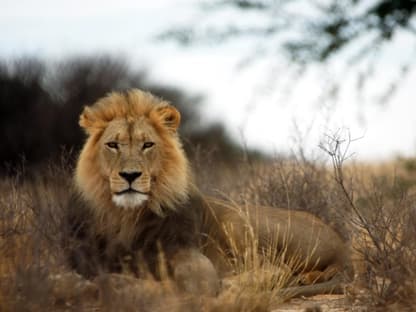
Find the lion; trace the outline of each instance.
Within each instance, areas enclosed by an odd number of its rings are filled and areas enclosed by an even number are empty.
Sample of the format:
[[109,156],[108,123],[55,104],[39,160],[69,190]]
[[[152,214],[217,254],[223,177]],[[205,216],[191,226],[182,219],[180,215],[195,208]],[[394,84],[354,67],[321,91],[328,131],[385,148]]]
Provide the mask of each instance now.
[[[259,253],[270,247],[287,260],[288,266],[294,275],[301,276],[302,285],[291,289],[295,295],[309,295],[339,290],[342,280],[338,276],[349,269],[348,248],[338,234],[318,218],[306,212],[287,210],[274,207],[252,206],[249,214],[243,214],[233,203],[202,195],[195,184],[192,171],[178,134],[181,115],[177,109],[169,103],[149,93],[136,89],[123,92],[113,92],[90,106],[85,107],[80,117],[79,124],[86,132],[87,138],[77,161],[74,183],[75,190],[68,206],[68,230],[73,242],[69,248],[69,264],[79,273],[87,278],[93,278],[101,272],[123,272],[127,270],[138,277],[152,276],[157,279],[167,276],[182,290],[193,293],[217,295],[221,287],[221,278],[229,269],[220,258],[232,254],[229,237],[233,236],[234,245],[243,252],[246,247],[244,239],[248,228],[252,229],[258,239]],[[290,265],[290,258],[297,258],[297,265]]]

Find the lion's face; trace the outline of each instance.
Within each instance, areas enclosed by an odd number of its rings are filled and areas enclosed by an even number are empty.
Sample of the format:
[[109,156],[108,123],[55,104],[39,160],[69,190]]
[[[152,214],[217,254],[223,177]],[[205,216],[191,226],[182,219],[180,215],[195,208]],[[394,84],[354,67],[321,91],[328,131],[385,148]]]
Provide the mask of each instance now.
[[81,116],[80,123],[86,130],[89,136],[79,158],[76,175],[76,185],[87,200],[111,209],[133,209],[148,208],[162,216],[166,209],[175,209],[175,205],[187,198],[189,184],[188,164],[176,132],[179,122],[180,116],[176,109],[149,94],[135,90],[125,94],[114,93],[91,106],[86,108]]
[[161,167],[160,139],[156,132],[146,119],[143,117],[130,122],[125,119],[117,119],[110,122],[104,132],[100,142],[100,161],[102,173],[108,180],[113,202],[118,206],[125,208],[132,208],[139,207],[150,198],[152,191],[152,181],[156,181],[158,175]]

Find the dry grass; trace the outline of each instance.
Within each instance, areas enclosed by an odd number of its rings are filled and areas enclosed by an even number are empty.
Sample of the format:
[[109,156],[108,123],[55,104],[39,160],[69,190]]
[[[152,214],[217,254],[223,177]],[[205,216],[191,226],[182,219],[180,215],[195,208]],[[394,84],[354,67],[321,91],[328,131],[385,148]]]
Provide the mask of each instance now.
[[334,227],[342,236],[351,242],[351,251],[356,272],[355,280],[348,288],[348,296],[351,305],[365,306],[370,309],[376,308],[396,310],[412,309],[416,308],[416,243],[414,239],[416,232],[415,204],[416,188],[416,160],[402,158],[386,163],[375,164],[367,163],[355,163],[348,160],[347,141],[342,141],[332,137],[326,148],[333,165],[318,160],[309,161],[301,157],[288,159],[275,159],[269,162],[255,163],[240,163],[237,170],[230,173],[225,170],[219,180],[226,185],[216,184],[218,191],[216,195],[226,194],[241,204],[248,202],[309,211],[319,216]]
[[[242,250],[230,240],[229,245],[233,247],[230,265],[235,274],[224,279],[222,293],[216,298],[197,297],[181,293],[168,281],[139,280],[128,275],[104,274],[92,281],[87,281],[70,271],[66,264],[63,247],[66,239],[63,222],[64,204],[69,193],[71,169],[65,160],[61,165],[52,166],[43,170],[41,176],[34,177],[24,173],[2,178],[0,185],[0,311],[69,311],[166,311],[166,306],[171,311],[268,311],[284,300],[279,290],[283,287],[296,283],[279,256],[271,249],[259,254],[256,234],[252,228],[247,229],[246,238],[248,249]],[[335,162],[334,172],[323,162],[293,158],[289,160],[277,158],[268,162],[257,163],[243,162],[234,168],[219,166],[213,171],[211,166],[197,167],[199,178],[203,180],[202,188],[231,200],[241,207],[240,214],[248,214],[245,203],[263,204],[310,211],[324,219],[338,229],[346,239],[351,239],[356,255],[357,278],[347,290],[351,305],[358,304],[373,308],[381,307],[394,309],[416,307],[415,261],[416,257],[415,178],[411,160],[400,160],[389,165],[379,166],[345,164],[342,158]]]
[[[61,310],[94,311],[166,311],[166,306],[171,311],[268,311],[275,293],[272,288],[279,289],[284,277],[270,279],[270,263],[267,267],[256,258],[254,251],[239,256],[237,249],[234,252],[236,256],[232,264],[237,273],[248,273],[237,278],[225,280],[222,293],[216,298],[200,297],[181,293],[171,284],[167,278],[157,281],[151,279],[139,280],[127,274],[102,274],[92,281],[88,281],[68,269],[64,249],[68,239],[65,229],[65,206],[71,186],[71,168],[65,165],[54,165],[43,169],[41,176],[19,174],[3,178],[0,185],[0,307],[0,311],[38,311]],[[257,248],[252,231],[246,240],[253,248]],[[165,267],[158,271],[166,271]]]

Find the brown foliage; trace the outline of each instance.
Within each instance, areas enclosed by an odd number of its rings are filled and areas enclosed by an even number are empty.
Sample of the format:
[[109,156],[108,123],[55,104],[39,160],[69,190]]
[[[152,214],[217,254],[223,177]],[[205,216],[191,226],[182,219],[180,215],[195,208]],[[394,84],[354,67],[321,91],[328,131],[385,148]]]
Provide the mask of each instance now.
[[[235,263],[235,270],[241,273],[252,272],[235,279],[225,280],[222,294],[217,298],[198,298],[180,293],[168,282],[140,281],[125,275],[102,275],[92,281],[87,281],[69,271],[63,255],[62,243],[66,235],[62,228],[62,206],[67,196],[72,168],[65,159],[62,164],[46,167],[37,175],[30,178],[19,174],[1,180],[0,189],[0,311],[43,311],[47,310],[114,311],[122,307],[126,312],[140,307],[140,311],[162,311],[168,305],[173,311],[267,311],[280,302],[271,285],[281,285],[279,278],[284,279],[284,275],[271,276],[267,267],[258,267],[252,253],[243,262]],[[334,224],[344,224],[344,235],[352,239],[354,249],[357,253],[358,270],[355,282],[348,287],[349,304],[378,308],[402,309],[415,307],[415,273],[414,264],[416,259],[415,232],[414,189],[413,174],[404,161],[382,170],[370,170],[368,166],[346,166],[336,167],[335,178],[323,163],[276,159],[271,162],[255,164],[243,161],[237,170],[218,163],[218,171],[213,171],[211,166],[198,165],[200,177],[206,177],[204,188],[216,189],[216,193],[240,202],[252,201],[283,207],[310,210]]]

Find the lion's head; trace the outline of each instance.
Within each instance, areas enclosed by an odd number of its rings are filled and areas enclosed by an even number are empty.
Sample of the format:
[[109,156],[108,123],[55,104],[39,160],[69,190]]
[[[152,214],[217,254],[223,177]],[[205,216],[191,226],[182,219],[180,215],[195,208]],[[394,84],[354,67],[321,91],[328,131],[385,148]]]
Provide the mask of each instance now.
[[103,208],[116,209],[149,209],[160,216],[169,210],[174,210],[177,205],[187,199],[190,186],[189,168],[177,131],[180,121],[180,113],[168,103],[148,93],[138,90],[132,90],[125,93],[112,93],[101,99],[93,105],[85,108],[80,117],[79,125],[89,134],[87,140],[81,152],[76,169],[76,186],[84,198],[95,205],[99,205]]

